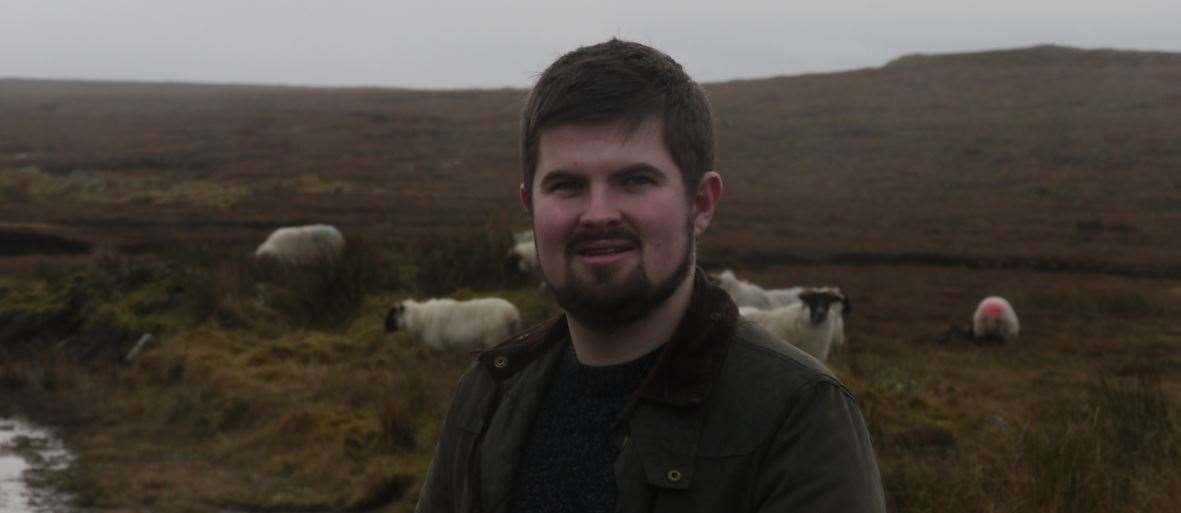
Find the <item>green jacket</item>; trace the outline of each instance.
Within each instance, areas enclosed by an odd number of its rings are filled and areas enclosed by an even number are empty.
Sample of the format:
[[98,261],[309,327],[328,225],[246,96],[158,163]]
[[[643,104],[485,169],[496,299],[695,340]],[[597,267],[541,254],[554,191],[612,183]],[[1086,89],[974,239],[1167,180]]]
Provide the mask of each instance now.
[[[730,296],[704,278],[699,268],[689,309],[653,369],[625,410],[612,435],[619,453],[614,466],[619,495],[616,512],[885,512],[884,499],[876,460],[862,416],[850,392],[819,362],[739,317]],[[420,513],[507,513],[515,469],[548,384],[558,366],[561,343],[568,336],[565,319],[560,317],[529,330],[497,348],[482,353],[459,381],[415,510]]]

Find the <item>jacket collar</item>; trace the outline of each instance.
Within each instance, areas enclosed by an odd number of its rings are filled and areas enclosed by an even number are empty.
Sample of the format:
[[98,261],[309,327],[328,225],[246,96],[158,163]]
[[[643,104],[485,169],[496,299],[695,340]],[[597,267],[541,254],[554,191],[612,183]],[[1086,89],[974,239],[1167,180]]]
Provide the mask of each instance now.
[[[704,270],[697,267],[689,305],[672,337],[665,345],[659,360],[637,393],[637,397],[676,406],[694,406],[704,403],[712,384],[720,374],[726,356],[731,345],[738,318],[738,310],[728,294],[708,279]],[[559,315],[533,327],[498,347],[481,353],[478,360],[498,383],[529,365],[569,336],[565,315]]]

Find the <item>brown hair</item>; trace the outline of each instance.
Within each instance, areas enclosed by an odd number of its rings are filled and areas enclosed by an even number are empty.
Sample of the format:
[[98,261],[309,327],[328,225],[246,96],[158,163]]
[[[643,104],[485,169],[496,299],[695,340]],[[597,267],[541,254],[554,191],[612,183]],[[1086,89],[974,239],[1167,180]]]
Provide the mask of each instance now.
[[687,193],[691,199],[702,175],[713,168],[714,152],[713,122],[709,104],[704,92],[671,57],[649,46],[613,38],[607,42],[581,47],[560,57],[543,72],[529,95],[523,114],[522,143],[525,187],[531,188],[539,157],[540,132],[547,127],[562,124],[589,124],[624,121],[632,131],[653,115],[663,119],[663,138],[665,145],[682,174]]

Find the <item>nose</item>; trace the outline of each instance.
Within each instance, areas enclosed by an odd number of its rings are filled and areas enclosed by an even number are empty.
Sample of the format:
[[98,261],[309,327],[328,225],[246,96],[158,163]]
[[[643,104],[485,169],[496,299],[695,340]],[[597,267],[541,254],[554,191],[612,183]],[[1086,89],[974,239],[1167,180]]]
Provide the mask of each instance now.
[[609,190],[605,187],[592,187],[587,200],[587,206],[580,218],[579,223],[582,228],[599,228],[617,225],[621,223],[622,215]]
[[815,324],[819,324],[825,321],[828,310],[828,305],[825,303],[818,303],[811,306],[810,310],[811,310],[810,314],[811,322]]

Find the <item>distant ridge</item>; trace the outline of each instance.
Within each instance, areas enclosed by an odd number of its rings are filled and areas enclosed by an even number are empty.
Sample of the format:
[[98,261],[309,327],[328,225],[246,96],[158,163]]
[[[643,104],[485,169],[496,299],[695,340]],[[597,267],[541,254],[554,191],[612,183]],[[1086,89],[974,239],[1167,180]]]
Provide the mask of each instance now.
[[[863,67],[820,72],[718,80],[704,84],[735,84],[806,77],[830,76],[835,77],[878,69],[888,70],[949,67],[1027,67],[1048,66],[1129,67],[1169,65],[1181,65],[1181,52],[1120,49],[1086,49],[1050,44],[1029,47],[935,54],[917,53],[904,55],[893,59],[880,67]],[[251,90],[262,92],[339,91],[349,92],[441,93],[445,94],[520,91],[526,89],[509,87],[471,88],[466,87],[419,89],[394,86],[334,86],[318,85],[183,81],[167,80],[75,79],[0,76],[0,85],[11,87],[38,87],[47,86],[61,91],[85,89],[91,91],[117,87],[123,93],[172,91],[189,92],[200,89],[209,90]]]
[[905,55],[887,62],[885,68],[952,65],[989,66],[1019,66],[1075,65],[1092,67],[1099,66],[1131,66],[1181,64],[1181,53],[1154,51],[1105,49],[1084,49],[1048,44],[1024,48],[1007,49],[961,53],[933,54],[918,53]]
[[[718,124],[717,167],[725,171],[728,207],[709,243],[737,261],[747,254],[826,256],[825,265],[976,265],[984,269],[1016,267],[1109,273],[1174,272],[1181,261],[1181,123],[1181,53],[1083,49],[1049,46],[953,54],[904,56],[883,67],[705,84]],[[513,208],[520,176],[519,119],[524,90],[426,91],[0,80],[0,220],[86,227],[78,238],[100,247],[171,248],[179,239],[234,244],[255,239],[283,220],[299,218],[408,237],[467,227],[487,210],[523,226],[525,214]]]

